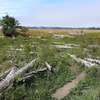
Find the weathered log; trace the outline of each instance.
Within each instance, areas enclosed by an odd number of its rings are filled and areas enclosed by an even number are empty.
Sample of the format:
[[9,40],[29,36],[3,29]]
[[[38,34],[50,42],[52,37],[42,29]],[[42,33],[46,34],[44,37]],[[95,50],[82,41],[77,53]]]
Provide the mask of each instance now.
[[0,82],[0,93],[9,87],[12,83],[14,79],[13,77],[14,75],[17,71],[17,67],[13,67],[10,72],[5,79]]
[[6,77],[8,75],[12,68],[9,69],[3,73],[1,74],[0,75],[0,81]]
[[34,76],[34,74],[35,74],[49,70],[50,71],[52,71],[52,66],[50,66],[46,61],[45,63],[46,67],[44,68],[42,68],[38,70],[27,73],[27,70],[28,72],[31,68],[32,70],[33,65],[36,60],[37,59],[33,60],[24,67],[18,70],[18,68],[16,67],[14,67],[8,71],[7,70],[3,76],[5,75],[5,80],[4,78],[1,82],[0,80],[0,93],[1,93],[5,90],[14,85],[13,84],[13,83],[16,78],[17,77],[23,78],[20,80],[25,80],[30,78]]
[[44,69],[38,69],[40,70],[33,71],[24,75],[25,76],[27,76],[38,73],[38,72],[42,72],[47,70],[47,68],[42,68]]
[[47,68],[42,68],[44,69],[40,69],[36,71],[33,71],[24,75],[24,77],[22,77],[22,80],[24,80],[28,79],[32,77],[36,74],[40,73],[41,72],[47,71]]
[[67,54],[78,63],[80,63],[85,66],[89,68],[92,67],[96,65],[97,64],[93,62],[93,63],[89,61],[79,58],[78,59],[75,55]]
[[2,92],[12,84],[15,78],[19,76],[23,76],[29,69],[33,67],[33,65],[36,60],[37,59],[33,60],[24,67],[18,70],[18,68],[17,67],[13,67],[10,72],[6,77],[5,79],[0,82],[0,94]]
[[47,70],[52,71],[52,66],[50,66],[46,61],[45,63],[46,67],[44,68],[39,69],[35,71],[33,71],[24,75],[25,76],[21,79],[24,80],[28,79],[32,77],[36,74],[47,71]]
[[21,68],[21,69],[17,71],[13,77],[16,78],[14,77],[20,76],[20,77],[24,75],[26,72],[32,68],[34,63],[35,63],[36,59],[33,60],[24,67]]
[[85,60],[90,62],[93,63],[100,65],[100,60],[96,59],[89,58],[85,58]]

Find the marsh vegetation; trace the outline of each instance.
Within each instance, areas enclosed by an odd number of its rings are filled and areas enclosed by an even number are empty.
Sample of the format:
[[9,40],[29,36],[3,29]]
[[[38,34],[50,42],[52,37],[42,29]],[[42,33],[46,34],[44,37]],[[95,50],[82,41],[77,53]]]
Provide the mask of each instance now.
[[[33,65],[32,69],[35,70],[45,67],[44,62],[48,62],[53,68],[53,72],[50,72],[40,73],[34,76],[32,79],[28,80],[28,83],[24,82],[20,84],[16,84],[11,88],[6,91],[0,96],[0,100],[55,100],[51,95],[59,88],[75,79],[82,71],[86,72],[86,76],[85,79],[81,80],[76,87],[72,89],[68,95],[62,100],[100,100],[100,64],[94,65],[93,67],[89,68],[85,66],[81,63],[77,62],[69,56],[69,54],[74,55],[78,58],[84,59],[87,58],[95,59],[100,61],[100,31],[96,30],[95,31],[87,30],[84,31],[84,34],[79,34],[82,30],[28,30],[28,31],[25,36],[20,35],[13,39],[9,38],[11,37],[0,37],[0,73],[2,73],[13,66],[16,65],[20,68],[21,68],[33,59],[38,58],[37,62]],[[55,46],[59,45],[62,46],[67,44],[73,48],[56,48]],[[56,38],[58,37],[54,34],[61,36],[59,35],[63,35],[63,38]],[[69,33],[75,33],[77,32],[78,33],[74,35]],[[2,36],[2,32],[0,35]]]

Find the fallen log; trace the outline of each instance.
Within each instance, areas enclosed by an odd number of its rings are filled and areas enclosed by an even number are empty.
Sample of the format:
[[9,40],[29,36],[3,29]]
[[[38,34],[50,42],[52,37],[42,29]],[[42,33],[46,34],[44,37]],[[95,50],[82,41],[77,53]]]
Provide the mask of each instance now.
[[24,80],[28,79],[34,76],[34,74],[36,74],[47,71],[48,69],[48,71],[52,71],[52,66],[50,66],[46,61],[45,63],[46,67],[44,68],[39,69],[35,71],[33,71],[24,75],[25,76],[21,79]]
[[99,65],[100,65],[100,60],[96,59],[89,58],[85,58],[85,60],[90,62],[95,63]]
[[20,80],[26,80],[32,77],[36,74],[46,71],[47,71],[47,68],[42,68],[44,69],[40,69],[36,71],[33,71],[24,75],[24,77]]
[[8,75],[12,68],[9,69],[3,73],[1,74],[0,75],[0,81],[6,77]]
[[92,62],[79,58],[78,59],[75,55],[67,54],[78,63],[80,63],[86,67],[88,67],[88,68],[98,65],[96,63]]
[[0,93],[9,87],[12,83],[14,79],[13,77],[14,75],[17,71],[17,67],[13,67],[10,72],[6,77],[6,78],[1,81],[0,84]]
[[81,46],[77,44],[65,44],[63,45],[53,45],[55,48],[60,49],[66,49],[77,48]]
[[6,71],[4,74],[0,75],[4,77],[5,75],[5,78],[1,80],[3,81],[0,81],[0,93],[4,93],[2,92],[6,90],[10,87],[12,87],[14,82],[17,77],[20,77],[21,79],[21,81],[26,80],[34,76],[34,74],[38,74],[37,73],[48,71],[46,70],[52,71],[52,66],[50,66],[46,61],[45,63],[46,67],[44,68],[38,69],[38,70],[27,73],[27,72],[31,70],[29,69],[32,69],[33,65],[36,60],[37,59],[33,60],[24,67],[20,69],[19,70],[16,66],[14,67],[13,67],[7,71]]
[[24,67],[18,70],[18,68],[17,67],[13,67],[9,73],[6,77],[6,78],[1,81],[0,82],[0,93],[1,93],[6,89],[12,84],[13,84],[14,79],[19,76],[20,77],[24,75],[28,70],[30,70],[31,67],[32,69],[34,62],[35,64],[36,59],[33,60]]
[[16,76],[20,76],[20,77],[24,75],[26,72],[32,68],[34,63],[35,63],[36,59],[33,60],[24,67],[23,67],[19,70],[17,71],[13,77],[15,78]]

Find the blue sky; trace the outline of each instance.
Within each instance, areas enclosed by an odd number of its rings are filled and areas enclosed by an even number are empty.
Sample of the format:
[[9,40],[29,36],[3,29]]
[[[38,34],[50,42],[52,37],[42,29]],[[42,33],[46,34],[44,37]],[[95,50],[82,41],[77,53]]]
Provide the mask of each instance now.
[[15,17],[16,18],[20,21],[21,25],[30,26],[58,26],[75,27],[94,27],[92,26],[100,27],[100,0],[0,0],[0,17],[5,16],[3,15],[8,14]]

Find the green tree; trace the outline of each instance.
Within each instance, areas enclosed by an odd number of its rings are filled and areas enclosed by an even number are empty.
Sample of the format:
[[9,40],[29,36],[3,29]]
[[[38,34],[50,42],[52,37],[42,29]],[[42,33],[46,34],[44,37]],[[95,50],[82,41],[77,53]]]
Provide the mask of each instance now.
[[14,17],[11,17],[7,15],[5,16],[0,20],[0,24],[2,27],[3,34],[6,36],[12,37],[17,35],[16,28],[18,27],[19,23]]

